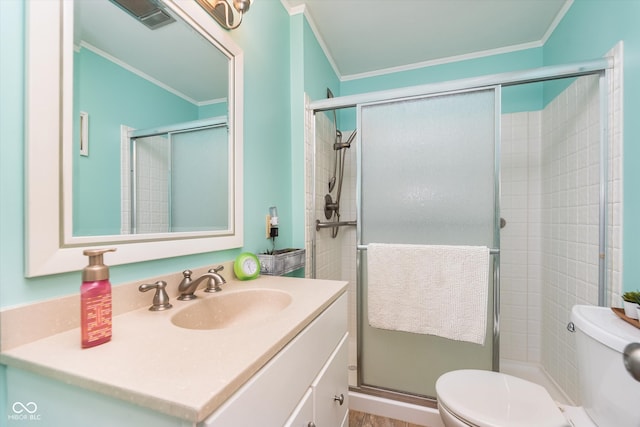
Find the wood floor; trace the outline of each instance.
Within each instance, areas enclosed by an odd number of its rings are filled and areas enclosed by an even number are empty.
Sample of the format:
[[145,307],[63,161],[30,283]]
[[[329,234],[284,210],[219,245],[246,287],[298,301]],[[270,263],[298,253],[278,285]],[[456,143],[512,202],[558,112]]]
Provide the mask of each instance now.
[[419,425],[374,415],[351,410],[349,412],[349,427],[420,427]]

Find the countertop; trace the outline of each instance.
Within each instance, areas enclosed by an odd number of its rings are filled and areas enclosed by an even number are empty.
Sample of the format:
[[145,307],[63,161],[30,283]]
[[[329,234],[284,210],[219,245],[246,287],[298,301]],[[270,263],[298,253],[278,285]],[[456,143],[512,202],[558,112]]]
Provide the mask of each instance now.
[[[347,282],[266,276],[250,281],[229,280],[220,293],[208,295],[200,290],[195,293],[200,297],[193,301],[181,301],[171,298],[173,309],[151,313],[145,306],[113,317],[113,337],[110,342],[88,349],[81,349],[79,327],[4,351],[0,355],[1,363],[36,373],[145,407],[169,415],[194,422],[200,422],[213,412],[316,317],[346,290]],[[265,321],[223,329],[209,330],[195,330],[179,328],[171,323],[171,317],[183,309],[203,299],[238,291],[262,288],[277,289],[289,293],[293,299],[288,306]],[[153,295],[148,292],[149,303]]]

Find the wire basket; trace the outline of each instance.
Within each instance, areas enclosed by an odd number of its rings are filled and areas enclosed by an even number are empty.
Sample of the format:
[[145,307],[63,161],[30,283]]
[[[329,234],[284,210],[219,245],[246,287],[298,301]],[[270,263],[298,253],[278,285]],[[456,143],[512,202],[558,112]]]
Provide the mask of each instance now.
[[287,249],[277,250],[272,254],[258,254],[257,256],[260,262],[260,273],[266,275],[271,275],[278,276],[283,275],[301,268],[305,266],[305,249],[295,249],[289,248]]

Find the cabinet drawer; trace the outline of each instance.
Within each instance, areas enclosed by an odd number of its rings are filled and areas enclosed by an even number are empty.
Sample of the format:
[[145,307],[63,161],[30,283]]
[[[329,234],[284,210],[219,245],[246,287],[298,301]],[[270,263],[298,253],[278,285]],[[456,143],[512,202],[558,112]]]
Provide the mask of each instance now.
[[343,294],[290,342],[216,411],[200,425],[206,427],[248,426],[253,425],[279,426],[284,424],[306,391],[344,335],[347,328],[347,296]]
[[342,425],[348,410],[348,334],[345,334],[339,345],[334,352],[312,385],[314,397],[314,419],[316,427],[330,427]]

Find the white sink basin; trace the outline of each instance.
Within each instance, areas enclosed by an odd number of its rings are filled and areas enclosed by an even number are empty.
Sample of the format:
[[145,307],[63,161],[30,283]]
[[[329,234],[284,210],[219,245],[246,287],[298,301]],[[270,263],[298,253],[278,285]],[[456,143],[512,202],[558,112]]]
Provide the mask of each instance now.
[[218,294],[214,296],[192,302],[190,306],[181,310],[171,318],[171,322],[178,327],[189,329],[203,330],[222,329],[258,323],[265,320],[286,308],[292,301],[291,295],[286,292],[272,289],[250,289]]

